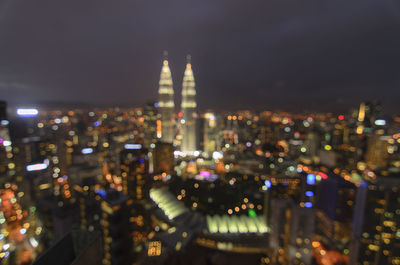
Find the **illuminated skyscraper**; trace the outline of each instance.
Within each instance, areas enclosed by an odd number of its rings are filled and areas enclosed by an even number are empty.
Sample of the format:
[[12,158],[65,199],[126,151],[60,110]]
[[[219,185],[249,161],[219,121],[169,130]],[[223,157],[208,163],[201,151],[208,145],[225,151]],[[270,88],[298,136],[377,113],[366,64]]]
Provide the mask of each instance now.
[[174,167],[174,148],[172,144],[158,142],[155,147],[153,151],[154,171],[156,174],[165,173],[169,174],[173,173]]
[[120,168],[122,179],[122,192],[130,197],[132,210],[129,217],[133,235],[133,242],[135,247],[142,243],[147,238],[149,230],[147,225],[151,223],[148,213],[145,208],[145,201],[148,197],[149,191],[150,177],[148,173],[149,168],[148,153],[147,149],[141,147],[141,145],[135,144],[126,144],[124,150],[120,152]]
[[312,259],[311,250],[311,241],[314,230],[315,218],[314,209],[306,208],[296,205],[293,201],[282,199],[273,199],[272,203],[271,224],[270,246],[272,251],[272,264],[286,265],[301,264],[311,264]]
[[373,182],[363,182],[357,190],[352,230],[352,239],[350,247],[350,265],[362,265],[398,264],[400,261],[400,211],[399,207],[400,199],[400,192],[398,187],[400,186],[399,173],[387,176],[378,176]]
[[217,118],[214,113],[208,112],[202,116],[204,122],[202,128],[203,136],[202,143],[204,152],[211,154],[215,151],[217,150],[217,148],[219,141],[218,136],[219,128],[217,122]]
[[8,126],[9,122],[7,119],[6,106],[6,102],[0,100],[0,182],[4,182],[9,181],[12,176],[15,174],[14,165],[12,162],[13,155],[12,150],[12,145],[10,137],[9,130]]
[[181,107],[183,115],[181,120],[182,126],[182,137],[181,151],[188,153],[193,153],[196,149],[196,106],[197,106],[195,98],[196,95],[195,84],[193,73],[191,66],[191,58],[189,54],[187,57],[187,63],[185,71],[183,80],[182,93],[182,100]]
[[122,177],[122,191],[125,195],[129,195],[133,199],[135,203],[142,203],[148,193],[148,175],[149,161],[148,163],[147,149],[142,148],[141,144],[126,144],[125,149],[120,152],[120,169]]
[[144,106],[143,111],[143,116],[144,120],[143,127],[144,135],[143,144],[145,148],[149,148],[151,144],[151,143],[155,143],[157,138],[157,121],[159,118],[158,112],[156,106],[157,105],[153,102],[149,102]]
[[380,103],[375,101],[371,102],[362,102],[360,105],[358,116],[358,124],[356,132],[359,134],[372,132],[376,120],[382,116],[382,107]]
[[133,242],[131,226],[129,220],[131,210],[131,199],[127,196],[115,190],[110,189],[105,194],[104,192],[101,201],[102,220],[101,222],[102,226],[104,247],[103,258],[103,265],[125,265],[132,264],[133,255],[132,250],[132,242]]
[[174,104],[174,94],[170,68],[169,67],[167,58],[167,54],[165,51],[164,55],[164,59],[162,68],[160,76],[159,87],[159,105],[161,117],[161,134],[157,130],[157,137],[163,139],[161,140],[165,142],[172,143],[174,139],[174,131],[173,114],[175,105]]

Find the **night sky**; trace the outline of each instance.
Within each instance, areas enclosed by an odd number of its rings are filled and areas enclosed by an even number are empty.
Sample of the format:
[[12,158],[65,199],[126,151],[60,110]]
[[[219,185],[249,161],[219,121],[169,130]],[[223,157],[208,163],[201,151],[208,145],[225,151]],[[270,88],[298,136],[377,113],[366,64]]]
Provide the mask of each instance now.
[[163,50],[168,50],[175,92],[179,103],[186,54],[191,53],[196,83],[198,105],[200,109],[237,109],[250,108],[263,109],[343,111],[356,106],[363,100],[376,99],[381,100],[387,113],[400,113],[400,2],[396,0],[259,0],[84,0],[55,1],[51,0],[1,0],[0,5],[0,98],[18,105],[28,104],[32,102],[78,102],[103,105],[141,106],[148,100],[156,100]]

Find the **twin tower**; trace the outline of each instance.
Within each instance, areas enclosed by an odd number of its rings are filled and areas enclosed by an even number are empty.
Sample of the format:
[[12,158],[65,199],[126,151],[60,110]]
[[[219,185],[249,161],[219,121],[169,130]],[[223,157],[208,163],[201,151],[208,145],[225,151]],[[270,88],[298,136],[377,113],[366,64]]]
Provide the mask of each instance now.
[[[196,149],[196,108],[197,106],[195,98],[196,94],[194,77],[191,65],[191,58],[188,54],[186,68],[184,74],[182,88],[182,97],[181,108],[182,114],[180,122],[182,138],[181,139],[181,151],[188,154],[192,154]],[[164,53],[164,59],[160,77],[158,94],[159,92],[159,111],[161,115],[161,139],[163,142],[172,143],[175,138],[175,131],[174,113],[175,111],[173,83],[166,53]]]

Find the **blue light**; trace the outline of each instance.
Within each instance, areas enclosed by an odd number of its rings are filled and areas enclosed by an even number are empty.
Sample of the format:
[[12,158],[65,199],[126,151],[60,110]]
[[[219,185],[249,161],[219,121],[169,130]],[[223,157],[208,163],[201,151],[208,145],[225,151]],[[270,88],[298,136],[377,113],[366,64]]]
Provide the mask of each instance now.
[[265,183],[265,187],[266,185],[267,189],[271,188],[272,185],[270,180],[266,180]]
[[313,185],[315,184],[315,180],[316,178],[314,174],[308,174],[307,177],[307,184],[309,185]]
[[96,188],[95,193],[99,195],[104,199],[106,198],[107,194],[105,190],[101,189],[97,189]]
[[144,163],[145,160],[142,158],[140,158],[139,161],[140,163]]
[[308,208],[312,208],[312,206],[313,206],[311,202],[305,202],[305,207]]
[[310,197],[314,196],[314,193],[311,191],[306,191],[305,194],[306,196]]
[[364,181],[361,183],[362,188],[363,187],[368,187],[368,182]]
[[95,127],[99,126],[101,124],[97,121],[95,121],[94,124]]

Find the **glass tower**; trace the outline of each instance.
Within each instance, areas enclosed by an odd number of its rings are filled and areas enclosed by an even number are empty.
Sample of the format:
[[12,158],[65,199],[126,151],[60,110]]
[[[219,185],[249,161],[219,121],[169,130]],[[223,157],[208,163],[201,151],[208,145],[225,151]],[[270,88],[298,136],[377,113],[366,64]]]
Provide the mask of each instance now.
[[172,143],[174,139],[174,131],[173,114],[175,105],[174,104],[174,96],[173,85],[170,68],[169,67],[167,58],[167,54],[165,51],[164,56],[163,64],[160,76],[159,87],[158,94],[159,92],[159,106],[161,117],[161,134],[157,131],[157,138],[161,138],[162,142]]
[[189,54],[187,57],[187,62],[183,80],[182,93],[182,101],[181,105],[182,113],[182,118],[181,122],[182,126],[182,138],[181,151],[187,153],[193,153],[196,149],[196,108],[197,106],[195,98],[196,94],[194,77],[191,65],[191,58]]

